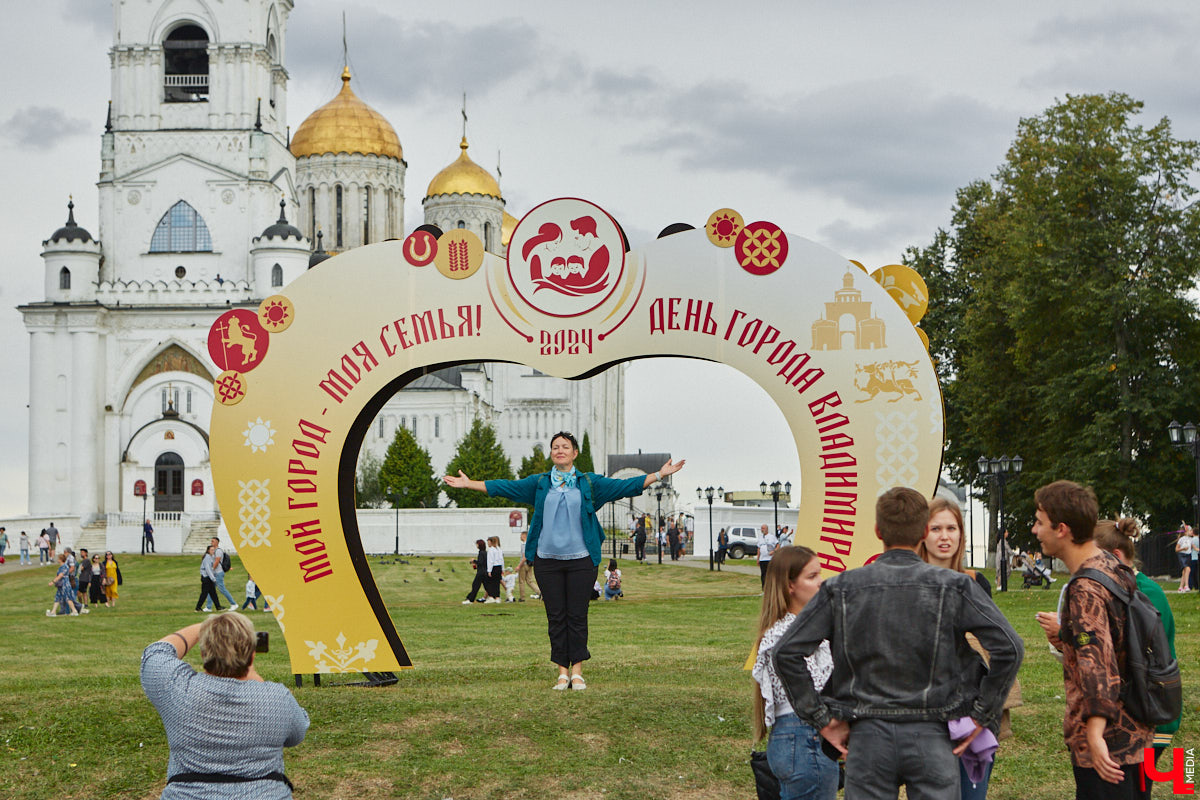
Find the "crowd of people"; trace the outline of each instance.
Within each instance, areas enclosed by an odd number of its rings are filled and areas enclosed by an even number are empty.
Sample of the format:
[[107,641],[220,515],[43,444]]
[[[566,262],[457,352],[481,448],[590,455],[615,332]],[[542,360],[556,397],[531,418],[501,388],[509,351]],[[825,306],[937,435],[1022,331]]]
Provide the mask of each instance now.
[[[992,585],[983,573],[964,566],[963,514],[955,502],[898,486],[878,497],[874,529],[884,551],[865,566],[824,579],[817,553],[763,524],[757,540],[763,597],[755,649],[749,664],[755,689],[751,716],[756,741],[766,740],[765,760],[780,799],[835,798],[843,785],[847,800],[907,797],[952,800],[984,799],[1014,725],[1011,710],[1023,704],[1018,674],[1026,646],[992,599]],[[1093,491],[1070,481],[1057,481],[1037,490],[1033,532],[1040,548],[1026,554],[1039,575],[1055,559],[1070,571],[1055,609],[1038,613],[1037,620],[1063,667],[1064,738],[1079,799],[1148,798],[1155,764],[1179,727],[1178,685],[1148,706],[1129,694],[1136,598],[1152,603],[1174,666],[1174,619],[1161,586],[1136,570],[1136,520],[1101,520]],[[240,615],[218,614],[149,645],[142,659],[142,685],[163,719],[171,749],[166,797],[212,796],[213,785],[254,783],[261,796],[290,797],[290,784],[283,772],[282,749],[302,741],[309,720],[285,688],[262,682],[253,668],[254,627]],[[655,475],[619,480],[575,470],[578,442],[564,432],[551,439],[551,470],[519,480],[473,480],[461,472],[444,483],[533,505],[518,567],[506,567],[498,536],[477,541],[473,585],[464,603],[487,602],[522,602],[526,587],[545,607],[550,660],[558,672],[552,690],[585,690],[583,666],[588,659],[588,607],[591,599],[623,597],[622,572],[615,558],[600,570],[602,532],[595,512],[606,503],[638,494],[685,463],[669,461]],[[110,552],[103,565],[80,570],[68,548],[59,556],[54,613],[86,613],[83,600],[95,582],[120,573]],[[201,598],[219,612],[221,594],[236,608],[223,582],[228,563],[215,538],[201,562]],[[239,765],[215,764],[205,744],[217,729],[232,742],[255,737],[254,757]],[[218,699],[254,697],[252,719],[233,718]],[[1186,526],[1179,534],[1181,562],[1200,549]],[[181,659],[198,643],[204,653],[204,673],[198,673]],[[257,607],[258,588],[249,581],[244,607]],[[634,544],[648,529],[643,519],[634,524]],[[722,530],[717,549],[727,549],[728,538]],[[674,549],[675,543],[663,525],[662,538]]]
[[[756,685],[753,722],[757,739],[767,738],[766,758],[780,798],[834,798],[843,780],[846,798],[896,798],[902,785],[910,798],[985,798],[1001,743],[1012,735],[1011,709],[1022,704],[1017,674],[1025,650],[1021,639],[992,601],[986,576],[963,566],[963,519],[957,504],[938,497],[930,502],[912,489],[895,488],[878,498],[875,529],[885,551],[868,565],[822,581],[816,554],[804,547],[777,546],[765,570],[763,602],[752,674]],[[1149,798],[1157,760],[1180,725],[1181,699],[1174,649],[1174,619],[1161,586],[1136,570],[1134,542],[1140,526],[1134,519],[1100,520],[1093,491],[1066,480],[1039,488],[1033,531],[1046,558],[1061,559],[1072,576],[1062,591],[1057,610],[1036,615],[1048,642],[1062,660],[1065,703],[1064,736],[1079,800]],[[1141,634],[1141,619],[1171,645],[1169,657],[1152,702],[1130,693],[1140,667],[1128,656]],[[1134,609],[1140,595],[1157,611],[1138,617]]]
[[117,558],[112,551],[107,551],[102,558],[100,554],[89,555],[87,548],[81,548],[77,557],[72,547],[64,547],[56,556],[57,568],[54,576],[48,583],[54,590],[52,605],[46,612],[46,617],[77,616],[90,613],[92,606],[115,607],[123,580]]

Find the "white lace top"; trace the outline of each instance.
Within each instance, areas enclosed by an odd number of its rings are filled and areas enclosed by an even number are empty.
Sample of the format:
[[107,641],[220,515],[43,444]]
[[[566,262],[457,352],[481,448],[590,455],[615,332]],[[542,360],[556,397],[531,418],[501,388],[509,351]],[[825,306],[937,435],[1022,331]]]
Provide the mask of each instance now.
[[[769,654],[784,632],[796,618],[796,614],[788,613],[763,634],[752,673],[753,678],[758,682],[765,704],[765,720],[768,727],[773,725],[776,718],[794,712]],[[830,677],[833,667],[832,657],[828,641],[822,641],[813,654],[805,659],[816,689],[819,693]]]

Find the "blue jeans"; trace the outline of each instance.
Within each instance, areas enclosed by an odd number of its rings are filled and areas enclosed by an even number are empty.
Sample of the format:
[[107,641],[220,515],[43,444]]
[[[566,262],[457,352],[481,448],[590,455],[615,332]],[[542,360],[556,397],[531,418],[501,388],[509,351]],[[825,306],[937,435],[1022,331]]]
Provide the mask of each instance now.
[[238,604],[226,587],[224,580],[225,574],[223,569],[215,572],[215,578],[214,583],[216,588],[227,600],[231,607],[237,608]]
[[987,765],[983,779],[977,784],[971,783],[961,759],[959,761],[961,800],[985,800],[987,792],[994,761]]
[[834,800],[837,794],[839,772],[837,764],[822,752],[820,733],[799,719],[795,714],[785,714],[774,721],[767,747],[767,760],[772,772],[780,782],[780,800]]
[[32,563],[29,556],[29,548],[20,548],[20,563],[23,565],[28,565]]
[[604,596],[605,600],[611,600],[617,597],[623,596],[623,592],[620,588],[614,589],[611,588],[606,585],[604,588]]

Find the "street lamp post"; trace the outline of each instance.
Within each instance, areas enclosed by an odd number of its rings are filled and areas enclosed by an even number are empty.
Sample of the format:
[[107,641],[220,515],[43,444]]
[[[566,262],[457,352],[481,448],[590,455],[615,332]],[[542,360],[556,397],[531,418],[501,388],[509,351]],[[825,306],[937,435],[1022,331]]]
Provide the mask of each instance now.
[[658,562],[661,566],[662,560],[662,543],[660,531],[661,523],[661,501],[664,491],[664,486],[660,483],[654,483],[654,495],[656,499],[656,513],[655,526],[656,546]]
[[[709,551],[709,566],[710,572],[714,570],[713,526],[712,507],[714,499],[714,488],[710,486],[702,490],[697,486],[697,495],[698,499],[707,500],[709,511],[710,544]],[[715,494],[718,499],[723,499],[723,487],[719,487],[715,490]]]
[[[1021,473],[1024,460],[1018,455],[1011,458],[1005,455],[997,458],[980,457],[977,463],[978,471],[989,479],[995,493],[997,511],[995,533],[998,541],[1002,536],[1001,529],[1004,525],[1004,494],[1008,474],[1017,475]],[[999,549],[1002,555],[997,566],[999,591],[1007,592],[1008,565],[1007,550],[1009,545],[1005,541]]]
[[1172,421],[1168,427],[1168,431],[1171,443],[1175,447],[1190,452],[1193,457],[1195,467],[1196,485],[1194,520],[1194,530],[1200,530],[1200,441],[1197,426],[1190,421],[1182,426],[1176,421]]
[[786,493],[790,496],[791,486],[790,482],[782,484],[777,480],[772,482],[769,486],[765,481],[760,483],[760,491],[764,497],[768,495],[768,488],[774,505],[774,531],[777,536],[779,531],[778,520],[778,503],[781,496]]

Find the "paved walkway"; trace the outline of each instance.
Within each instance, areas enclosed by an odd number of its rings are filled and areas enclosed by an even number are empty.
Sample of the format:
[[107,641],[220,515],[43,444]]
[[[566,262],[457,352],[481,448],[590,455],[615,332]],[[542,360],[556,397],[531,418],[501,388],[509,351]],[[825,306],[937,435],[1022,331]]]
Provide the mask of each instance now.
[[[727,558],[721,570],[725,572],[733,572],[758,576],[760,572],[756,561],[748,558],[737,560]],[[664,557],[663,566],[679,566],[707,570],[709,566],[707,552],[703,555],[686,555],[676,562]],[[657,557],[649,554],[646,559],[647,563],[657,564]],[[627,558],[618,559],[619,566],[624,562],[629,562],[634,560]],[[607,559],[611,557],[606,555],[602,560],[602,566],[607,564]]]

